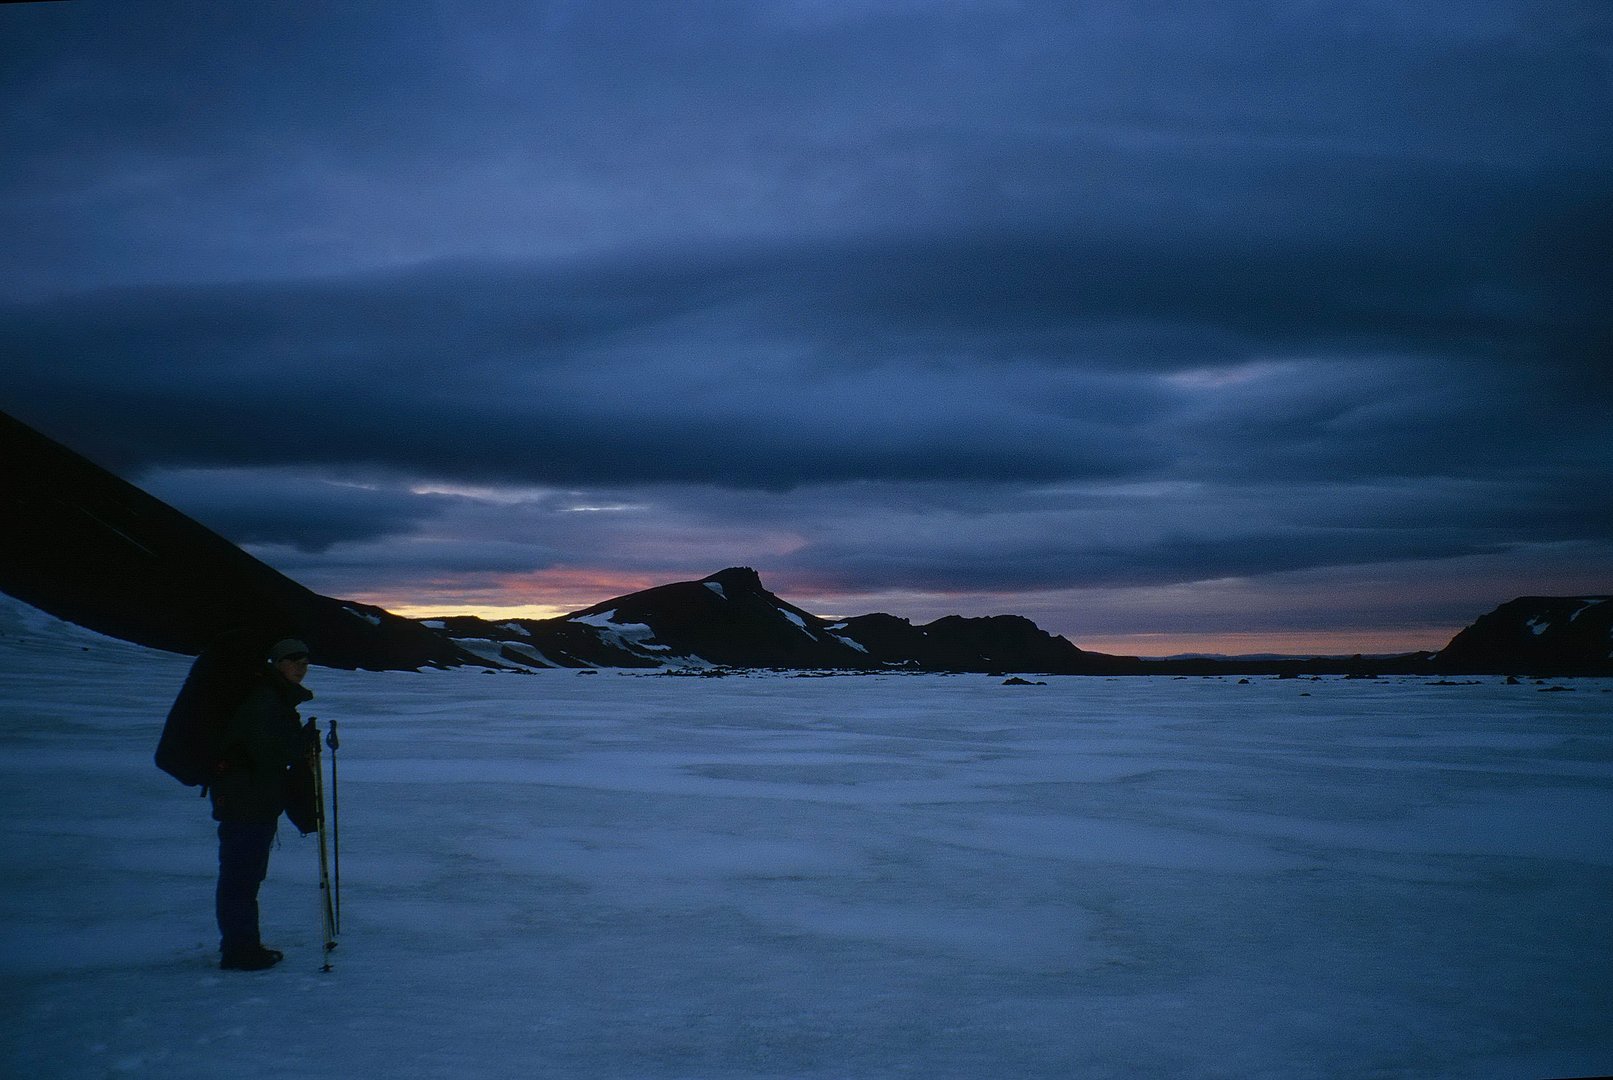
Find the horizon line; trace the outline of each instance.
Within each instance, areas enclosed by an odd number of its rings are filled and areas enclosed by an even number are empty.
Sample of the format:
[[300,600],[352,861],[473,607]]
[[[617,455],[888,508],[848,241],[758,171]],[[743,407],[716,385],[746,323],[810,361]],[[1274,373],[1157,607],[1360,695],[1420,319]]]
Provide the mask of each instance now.
[[[1254,630],[1193,633],[1148,631],[1129,634],[1096,634],[1078,637],[1049,630],[1085,652],[1159,660],[1194,656],[1235,658],[1266,656],[1318,657],[1393,656],[1442,650],[1464,627],[1440,627],[1327,630]],[[469,616],[494,624],[520,620],[541,621],[562,618],[601,601],[573,606],[526,603],[502,605],[483,603],[401,603],[393,605],[373,597],[351,597],[356,602],[371,604],[398,616],[422,622]],[[856,616],[818,615],[829,622]]]

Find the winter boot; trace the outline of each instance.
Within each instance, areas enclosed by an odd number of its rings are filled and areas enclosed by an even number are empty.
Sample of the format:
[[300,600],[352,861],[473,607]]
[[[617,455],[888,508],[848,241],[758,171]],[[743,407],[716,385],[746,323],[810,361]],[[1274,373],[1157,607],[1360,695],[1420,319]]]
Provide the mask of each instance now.
[[283,959],[283,955],[280,951],[266,948],[260,945],[226,951],[222,955],[220,969],[227,970],[255,971],[270,968]]

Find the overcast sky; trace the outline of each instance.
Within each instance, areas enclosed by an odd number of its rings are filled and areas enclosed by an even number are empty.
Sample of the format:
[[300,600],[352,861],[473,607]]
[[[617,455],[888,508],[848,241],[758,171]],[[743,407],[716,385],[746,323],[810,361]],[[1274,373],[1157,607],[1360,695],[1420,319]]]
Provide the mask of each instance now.
[[1022,614],[1086,647],[1129,653],[1438,647],[1458,628],[1514,595],[1613,592],[1613,10],[1604,0],[1339,3],[758,0],[754,2],[154,3],[77,1],[0,7],[0,407],[190,513],[313,589],[406,612],[576,608],[633,589],[751,564],[775,592],[819,614]]

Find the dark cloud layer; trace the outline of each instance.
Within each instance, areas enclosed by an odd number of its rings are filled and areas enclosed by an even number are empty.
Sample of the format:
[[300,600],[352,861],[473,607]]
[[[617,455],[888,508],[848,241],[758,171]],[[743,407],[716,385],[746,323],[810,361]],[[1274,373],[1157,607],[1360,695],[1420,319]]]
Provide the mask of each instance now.
[[1612,18],[1598,4],[1488,0],[1453,10],[1392,4],[1177,4],[1168,17],[1127,4],[607,3],[342,5],[313,14],[281,5],[84,3],[0,8],[0,337],[0,404],[328,589],[405,595],[410,572],[448,589],[581,566],[630,578],[748,562],[818,595],[977,595],[1078,633],[1083,602],[1107,605],[1103,626],[1123,623],[1126,591],[1267,580],[1290,611],[1415,566],[1428,581],[1487,567],[1469,587],[1478,610],[1532,584],[1599,588],[1613,538],[1610,324],[1613,164]]
[[1610,378],[1602,356],[1559,351],[1542,360],[1524,325],[1435,333],[1450,322],[1440,310],[1423,312],[1424,332],[1396,334],[1368,316],[1301,327],[1297,311],[1341,306],[1354,281],[1316,282],[1304,305],[1273,271],[1268,287],[1212,304],[1209,265],[1156,282],[1113,281],[1116,264],[998,242],[987,256],[950,247],[780,255],[574,271],[449,267],[363,280],[141,288],[82,295],[0,311],[8,349],[21,360],[4,380],[14,407],[63,428],[91,396],[110,406],[81,441],[116,466],[339,464],[384,467],[464,480],[571,484],[691,482],[770,487],[862,479],[1037,481],[1149,477],[1329,479],[1491,473],[1498,469],[1596,462],[1607,420],[1594,395]]
[[284,544],[310,554],[325,554],[337,545],[369,542],[415,534],[424,524],[439,516],[451,500],[441,495],[419,494],[355,480],[314,479],[288,472],[221,469],[202,470],[172,469],[157,472],[143,481],[147,491],[173,505],[193,507],[199,521],[240,544]]

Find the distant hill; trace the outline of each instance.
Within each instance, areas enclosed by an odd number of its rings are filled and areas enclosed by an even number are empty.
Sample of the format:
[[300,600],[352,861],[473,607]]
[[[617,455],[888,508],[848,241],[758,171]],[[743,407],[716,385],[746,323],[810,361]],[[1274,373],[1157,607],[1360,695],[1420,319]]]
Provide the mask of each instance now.
[[1519,597],[1481,618],[1438,653],[1343,658],[1187,657],[1153,660],[1089,652],[1019,616],[947,617],[922,625],[883,612],[828,622],[768,592],[754,569],[734,566],[702,579],[672,583],[607,600],[556,619],[491,622],[470,616],[420,622],[311,592],[188,517],[7,415],[0,415],[0,590],[52,615],[110,636],[165,650],[194,654],[222,633],[247,628],[266,641],[294,634],[310,641],[320,663],[333,667],[396,669],[477,664],[511,668],[668,667],[875,671],[892,670],[1068,674],[1240,675],[1489,673],[1554,675],[1613,674],[1613,597]]
[[897,668],[934,671],[1088,673],[1110,670],[1115,658],[1088,653],[1018,617],[961,618],[953,615],[920,627],[891,615],[877,614],[830,622],[784,601],[766,589],[754,569],[735,566],[699,580],[674,583],[614,598],[556,619],[491,622],[470,618],[436,620],[427,625],[439,627],[460,645],[494,662],[549,666],[657,667],[672,663],[725,667],[866,670]]
[[1461,632],[1437,655],[1435,662],[1446,672],[1529,674],[1613,674],[1613,596],[1601,595],[1581,597],[1520,597],[1498,607]]

